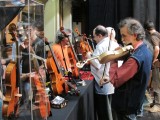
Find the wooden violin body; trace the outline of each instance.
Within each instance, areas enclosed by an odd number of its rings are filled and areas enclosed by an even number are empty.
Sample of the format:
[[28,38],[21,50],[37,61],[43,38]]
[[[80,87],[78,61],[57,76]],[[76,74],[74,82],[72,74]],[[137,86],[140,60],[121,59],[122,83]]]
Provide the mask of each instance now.
[[15,109],[17,104],[18,104],[19,99],[18,92],[19,94],[19,90],[16,86],[16,62],[13,62],[13,61],[9,63],[6,69],[6,74],[5,72],[6,76],[5,74],[6,77],[5,82],[6,90],[5,99],[3,100],[3,104],[2,113],[3,111],[2,115],[5,117],[8,117],[12,115],[17,115],[17,111],[14,111],[17,109]]
[[50,50],[48,53],[46,62],[47,66],[47,70],[50,76],[50,82],[52,90],[54,95],[62,94],[64,91],[66,92],[68,88],[65,83],[65,80],[61,72],[61,70],[56,57],[49,43],[46,41],[46,46],[47,44]]
[[79,42],[79,46],[80,52],[82,55],[83,61],[85,59],[86,55],[87,52],[91,52],[92,54],[93,50],[88,41],[88,37],[87,39],[86,34],[80,35],[79,31],[77,30],[79,29],[75,29],[75,32],[79,35],[77,36],[81,36],[81,38]]
[[78,59],[74,49],[69,39],[68,35],[64,32],[64,28],[62,27],[61,26],[60,30],[63,35],[64,33],[64,37],[65,35],[68,39],[69,44],[70,46],[68,48],[68,54],[71,65],[72,75],[73,77],[78,78],[79,76],[79,70],[77,66],[76,65],[77,61],[78,63]]
[[39,73],[35,73],[34,77],[30,78],[33,80],[31,80],[32,84],[32,88],[35,88],[32,90],[37,92],[36,93],[34,97],[36,98],[34,98],[35,100],[35,105],[38,106],[39,111],[42,118],[45,119],[50,115],[51,108],[50,105],[49,98],[46,94],[44,87],[45,87],[43,83],[42,83],[40,79],[41,79],[38,74]]
[[79,70],[77,66],[76,65],[77,62],[75,56],[71,47],[69,45],[68,50],[68,54],[71,65],[72,74],[74,77],[78,77],[79,75]]
[[[11,61],[8,65],[5,72],[5,76],[6,76],[5,80],[5,84],[6,90],[5,99],[3,101],[2,113],[3,113],[2,115],[7,118],[11,117],[9,116],[14,116],[14,117],[18,116],[19,105],[18,102],[19,104],[18,100],[19,102],[19,97],[21,97],[21,94],[19,94],[19,90],[20,74],[20,61],[18,56],[16,61]],[[19,56],[19,49],[17,37],[16,30],[16,25],[13,23],[9,25],[9,31],[12,37],[12,39],[16,44],[16,55]]]
[[85,58],[88,51],[89,52],[93,53],[93,51],[87,40],[86,36],[82,36],[84,37],[80,40],[80,50],[82,54],[82,57]]
[[51,85],[54,95],[62,94],[62,93],[64,90],[63,85],[65,80],[64,79],[61,73],[59,73],[58,69],[57,71],[57,66],[50,52],[49,51],[48,56],[46,61],[48,72],[49,72],[51,81]]
[[[42,75],[40,75],[39,68],[38,60],[34,57],[32,58],[33,62],[35,73],[34,77],[31,78],[32,88],[34,93],[35,93],[34,97],[35,101],[35,103],[38,107],[40,114],[43,119],[45,119],[49,116],[51,111],[50,106],[49,98],[46,94],[45,89],[45,84],[42,78]],[[35,53],[34,51],[31,47],[31,51],[34,55]]]
[[114,51],[109,51],[105,52],[100,55],[98,60],[99,60],[101,64],[103,64],[113,60],[119,60],[123,57],[129,54],[131,50],[132,52],[133,48],[131,45],[127,45],[129,46],[126,46]]

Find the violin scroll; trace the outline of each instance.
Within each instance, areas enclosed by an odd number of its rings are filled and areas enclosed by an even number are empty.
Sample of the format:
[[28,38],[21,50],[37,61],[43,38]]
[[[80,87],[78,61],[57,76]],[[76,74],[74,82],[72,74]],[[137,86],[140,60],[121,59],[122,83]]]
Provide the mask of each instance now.
[[79,33],[78,28],[75,28],[75,32],[76,32],[78,36],[81,36],[80,31]]
[[89,62],[91,60],[95,59],[99,59],[100,60],[100,58],[99,58],[100,56],[96,56],[91,58],[90,58],[83,61],[80,61],[76,63],[76,66],[79,68],[83,68],[85,64]]
[[64,29],[64,27],[60,27],[60,31],[64,36],[65,37],[69,37],[70,33],[71,35],[71,30],[67,29]]
[[81,69],[81,68],[85,67],[84,66],[87,62],[87,60],[84,61],[76,63],[76,66]]
[[120,48],[124,51],[129,51],[133,50],[133,46],[131,45],[130,45]]

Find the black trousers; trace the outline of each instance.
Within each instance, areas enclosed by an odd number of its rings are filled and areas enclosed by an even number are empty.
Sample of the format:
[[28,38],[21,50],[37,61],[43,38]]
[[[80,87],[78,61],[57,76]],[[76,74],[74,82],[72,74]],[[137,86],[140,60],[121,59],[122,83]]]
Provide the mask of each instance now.
[[108,116],[112,115],[112,112],[109,112],[108,109],[111,105],[111,103],[112,95],[108,95],[109,101],[110,104],[108,106],[107,99],[107,95],[94,94],[94,105],[95,109],[94,107],[95,111],[95,120],[111,120],[109,119],[110,117]]

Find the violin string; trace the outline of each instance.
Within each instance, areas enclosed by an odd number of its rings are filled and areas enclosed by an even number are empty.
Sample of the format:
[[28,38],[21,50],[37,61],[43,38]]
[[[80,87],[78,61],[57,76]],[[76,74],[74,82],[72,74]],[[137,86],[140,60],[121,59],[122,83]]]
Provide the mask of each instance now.
[[64,61],[67,72],[69,71],[67,65],[65,58],[64,52],[63,49],[62,43],[60,42],[61,49],[63,57],[63,61]]

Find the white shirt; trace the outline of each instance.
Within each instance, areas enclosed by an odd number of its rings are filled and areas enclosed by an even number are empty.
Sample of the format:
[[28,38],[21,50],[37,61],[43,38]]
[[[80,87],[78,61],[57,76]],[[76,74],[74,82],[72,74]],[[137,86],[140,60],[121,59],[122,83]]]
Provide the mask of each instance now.
[[[94,77],[96,82],[95,83],[95,92],[98,94],[102,94],[106,95],[109,94],[113,94],[114,92],[114,88],[112,84],[110,83],[103,85],[102,89],[99,85],[99,82],[103,75],[104,70],[104,66],[105,67],[105,71],[104,75],[106,79],[107,77],[109,80],[109,74],[110,62],[106,63],[106,67],[105,66],[105,64],[100,64],[98,60],[96,59],[95,59],[91,61],[92,65],[91,63],[91,73],[92,73]],[[115,48],[117,48],[119,46],[118,43],[112,40],[108,40],[110,39],[107,37],[105,38],[99,42],[96,46],[96,48],[93,53],[92,55],[93,57],[96,56],[100,55],[105,52],[109,50],[115,50]]]

